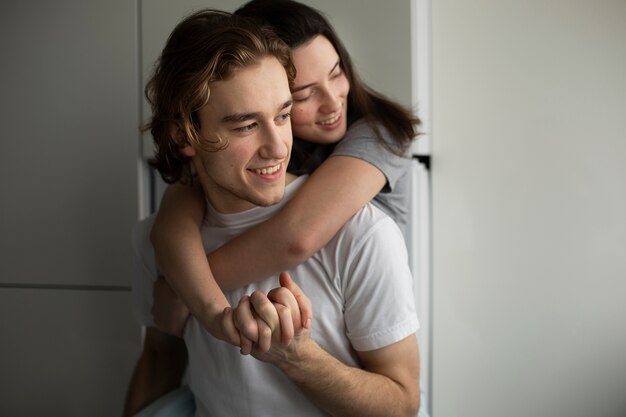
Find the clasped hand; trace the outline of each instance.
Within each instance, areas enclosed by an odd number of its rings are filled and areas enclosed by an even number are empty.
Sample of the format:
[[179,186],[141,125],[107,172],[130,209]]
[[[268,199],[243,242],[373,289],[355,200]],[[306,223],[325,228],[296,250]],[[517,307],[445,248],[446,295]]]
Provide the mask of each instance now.
[[296,336],[306,329],[310,328],[312,317],[312,309],[310,301],[295,282],[291,278],[286,271],[280,274],[280,287],[275,288],[265,294],[261,291],[256,291],[249,296],[243,296],[235,308],[226,307],[220,320],[222,330],[229,342],[240,347],[242,355],[252,354],[256,355],[268,352],[272,346],[280,345],[288,346]]
[[[310,301],[286,271],[280,274],[280,287],[274,288],[266,294],[260,291],[244,296],[235,307],[227,307],[219,314],[211,319],[206,328],[213,336],[239,347],[242,354],[262,354],[268,352],[272,346],[288,346],[297,335],[310,328],[313,313]],[[190,314],[188,309],[163,278],[159,278],[154,287],[154,301],[152,311],[155,323],[160,330],[182,338],[186,322]]]

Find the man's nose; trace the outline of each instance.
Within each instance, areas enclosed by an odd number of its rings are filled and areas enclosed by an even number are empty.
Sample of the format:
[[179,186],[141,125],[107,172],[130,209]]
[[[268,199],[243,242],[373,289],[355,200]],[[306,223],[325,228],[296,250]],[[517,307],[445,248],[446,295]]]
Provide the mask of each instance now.
[[265,128],[263,145],[260,149],[260,154],[263,158],[270,159],[283,159],[287,157],[289,152],[288,143],[291,139],[291,133],[290,124],[288,123],[285,125],[269,125]]

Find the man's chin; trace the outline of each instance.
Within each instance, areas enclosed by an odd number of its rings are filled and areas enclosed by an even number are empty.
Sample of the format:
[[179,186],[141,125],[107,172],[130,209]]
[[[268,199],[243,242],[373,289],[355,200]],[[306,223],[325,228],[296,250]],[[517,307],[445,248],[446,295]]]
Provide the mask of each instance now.
[[275,205],[279,203],[283,200],[284,196],[284,192],[279,195],[276,195],[272,197],[268,198],[259,198],[257,202],[257,206],[267,207]]

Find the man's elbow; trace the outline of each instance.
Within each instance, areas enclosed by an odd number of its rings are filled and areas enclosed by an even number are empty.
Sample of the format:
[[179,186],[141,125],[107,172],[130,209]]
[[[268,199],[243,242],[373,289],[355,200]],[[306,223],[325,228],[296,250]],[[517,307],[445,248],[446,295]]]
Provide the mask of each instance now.
[[403,390],[403,396],[401,404],[401,409],[398,415],[409,417],[414,417],[418,415],[419,410],[421,403],[419,384],[412,384],[412,386],[408,387],[405,386]]
[[407,402],[407,406],[404,415],[408,417],[413,417],[417,416],[420,408],[421,403],[420,399],[420,395],[419,390],[418,392],[411,395]]

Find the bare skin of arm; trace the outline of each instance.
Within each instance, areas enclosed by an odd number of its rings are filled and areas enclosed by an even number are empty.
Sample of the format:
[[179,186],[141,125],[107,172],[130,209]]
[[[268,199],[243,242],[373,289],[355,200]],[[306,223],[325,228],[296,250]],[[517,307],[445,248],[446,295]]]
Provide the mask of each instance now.
[[[194,315],[213,336],[227,340],[215,324],[224,308],[228,305],[222,291],[231,290],[291,268],[303,262],[328,242],[350,218],[382,189],[387,180],[379,169],[360,159],[344,156],[334,156],[329,158],[315,171],[287,205],[274,217],[260,224],[206,256],[201,243],[200,227],[204,213],[204,198],[200,189],[194,190],[189,187],[179,186],[169,187],[162,201],[151,236],[159,266],[169,283]],[[309,312],[303,311],[302,322],[311,318]]]
[[180,386],[183,374],[187,361],[187,352],[182,339],[167,335],[152,327],[147,327],[143,349],[132,376],[124,407],[124,416],[132,416],[166,393]]
[[280,354],[273,356],[269,353],[258,355],[259,359],[272,363],[279,368],[316,404],[330,414],[337,417],[344,416],[415,416],[419,409],[419,355],[415,335],[381,349],[368,352],[357,352],[364,369],[347,366],[325,351],[308,336],[309,331],[305,331],[299,336]]
[[[413,417],[417,414],[420,403],[419,378],[419,353],[416,338],[414,334],[389,346],[371,351],[356,352],[362,365],[363,369],[352,367],[341,362],[324,350],[311,338],[309,329],[299,329],[290,345],[273,343],[268,350],[253,349],[252,354],[258,359],[276,366],[310,398],[316,405],[335,417],[352,416],[408,416]],[[269,325],[269,330],[276,332],[282,327],[285,316],[278,318],[278,314],[272,311],[276,301],[291,311],[297,311],[297,305],[291,297],[306,298],[299,287],[290,280],[280,283],[290,291],[280,294],[255,292],[249,300],[253,307],[246,307],[244,303],[240,303],[235,314],[238,324],[241,328],[247,328],[246,323],[255,326],[255,317],[249,312],[251,308]],[[294,319],[294,328],[297,319],[297,315]]]

